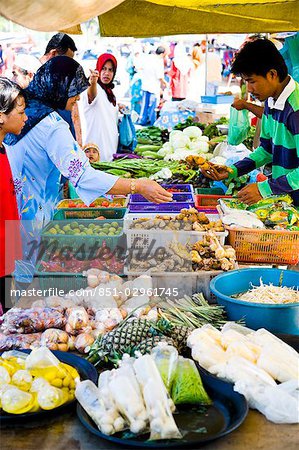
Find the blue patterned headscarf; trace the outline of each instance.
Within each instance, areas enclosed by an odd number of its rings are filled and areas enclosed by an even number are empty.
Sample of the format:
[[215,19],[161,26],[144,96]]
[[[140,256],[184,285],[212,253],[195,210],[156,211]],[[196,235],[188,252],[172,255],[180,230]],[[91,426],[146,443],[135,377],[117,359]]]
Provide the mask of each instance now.
[[5,139],[6,145],[14,145],[21,139],[37,124],[44,118],[52,112],[58,109],[65,109],[68,98],[73,97],[81,93],[88,88],[89,84],[87,79],[84,74],[84,71],[80,64],[71,58],[66,56],[58,56],[53,58],[40,67],[33,79],[25,91],[27,101],[26,112],[28,119],[20,135],[8,134]]

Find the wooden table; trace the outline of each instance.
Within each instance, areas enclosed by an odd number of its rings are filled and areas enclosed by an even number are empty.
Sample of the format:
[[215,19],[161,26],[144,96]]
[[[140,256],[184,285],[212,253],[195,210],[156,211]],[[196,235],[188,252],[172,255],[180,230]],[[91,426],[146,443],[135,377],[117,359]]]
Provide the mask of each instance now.
[[[63,414],[62,416],[38,423],[28,423],[22,428],[16,426],[9,428],[2,427],[0,437],[0,450],[120,450],[120,446],[116,444],[111,444],[103,440],[92,434],[82,426],[75,412]],[[203,450],[298,450],[298,425],[276,425],[266,420],[264,416],[255,411],[250,411],[244,423],[236,430],[230,434],[224,437],[205,445]]]

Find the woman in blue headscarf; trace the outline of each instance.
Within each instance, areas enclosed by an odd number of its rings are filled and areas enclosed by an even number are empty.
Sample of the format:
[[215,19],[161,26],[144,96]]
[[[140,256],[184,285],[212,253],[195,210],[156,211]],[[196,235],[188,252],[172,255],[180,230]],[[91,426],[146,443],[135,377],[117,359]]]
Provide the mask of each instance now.
[[15,189],[23,226],[23,249],[24,261],[20,264],[19,281],[31,281],[36,258],[32,253],[32,241],[37,240],[41,230],[47,221],[52,219],[55,206],[58,200],[61,174],[71,181],[82,201],[88,205],[98,197],[105,194],[129,194],[132,190],[140,193],[151,201],[160,202],[169,201],[169,194],[156,183],[150,180],[131,181],[98,171],[91,167],[88,159],[70,133],[69,126],[56,111],[60,109],[71,110],[80,97],[81,93],[89,86],[82,67],[73,59],[65,56],[58,56],[45,63],[37,72],[25,92],[27,96],[27,104],[26,113],[28,120],[20,135],[8,135],[5,142],[14,180]]

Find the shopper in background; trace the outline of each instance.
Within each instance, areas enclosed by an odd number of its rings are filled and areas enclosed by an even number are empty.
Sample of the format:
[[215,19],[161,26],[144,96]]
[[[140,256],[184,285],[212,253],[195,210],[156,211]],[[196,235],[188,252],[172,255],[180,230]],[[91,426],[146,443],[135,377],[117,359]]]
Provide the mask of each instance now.
[[187,96],[188,91],[189,87],[189,82],[192,66],[191,60],[186,53],[186,49],[182,43],[177,43],[174,49],[174,57],[171,63],[171,66],[168,74],[170,78],[170,84],[172,99],[174,101],[179,101],[184,100]]
[[[71,58],[74,58],[75,53],[77,50],[74,40],[66,34],[61,32],[52,36],[46,47],[44,55],[40,59],[41,63],[43,64],[51,59],[56,56],[67,56]],[[58,110],[58,112],[63,119],[69,124],[70,130],[74,138],[74,139],[78,140],[78,138],[81,134],[79,119],[78,113],[76,114],[77,105],[76,105],[73,112],[77,118],[77,122],[75,125],[72,116],[72,112],[67,110]]]
[[222,61],[219,53],[215,50],[214,45],[214,40],[212,40],[208,53],[206,54],[207,62],[207,88],[206,95],[213,96],[217,95],[219,86],[222,81]]
[[1,172],[0,195],[0,298],[1,302],[0,307],[0,315],[2,315],[4,308],[10,306],[9,302],[10,296],[11,273],[15,271],[15,260],[21,258],[22,255],[19,225],[19,214],[17,204],[14,184],[10,166],[3,141],[7,133],[13,133],[17,135],[21,133],[27,119],[25,112],[25,99],[22,89],[15,83],[4,77],[0,77],[0,162]]
[[52,58],[56,56],[67,56],[73,59],[76,51],[78,51],[74,41],[71,37],[64,33],[57,33],[51,38],[46,47],[44,55],[40,59],[41,63],[43,64]]
[[245,44],[237,54],[232,66],[232,72],[241,76],[247,83],[249,93],[262,102],[265,101],[265,106],[262,118],[260,144],[252,154],[232,166],[234,174],[230,175],[226,169],[212,166],[211,171],[203,173],[208,177],[218,180],[240,176],[245,174],[268,163],[272,163],[272,177],[264,181],[250,184],[239,191],[238,197],[243,203],[252,204],[267,196],[287,193],[292,196],[294,205],[299,206],[299,85],[288,73],[287,67],[283,58],[272,42],[266,39],[256,39]]
[[114,86],[113,82],[117,68],[117,60],[112,54],[106,53],[99,56],[97,61],[96,70],[91,71],[90,80],[90,85],[87,90],[82,93],[79,105],[79,109],[82,132],[82,139],[83,145],[89,142],[94,142],[101,150],[101,161],[112,161],[113,154],[117,152],[118,142],[118,112],[119,110],[113,90]]
[[96,144],[92,143],[89,143],[84,146],[83,146],[82,150],[86,153],[85,154],[91,163],[100,162],[100,152],[99,148]]
[[29,84],[33,78],[34,75],[37,71],[41,65],[40,61],[35,57],[31,55],[25,54],[17,54],[14,63],[12,73],[13,76],[12,80],[18,84],[21,88],[25,89]]
[[156,50],[155,54],[151,54],[144,57],[141,81],[142,79],[142,100],[139,124],[144,126],[147,125],[153,125],[156,120],[156,109],[160,102],[160,96],[161,88],[166,87],[167,84],[164,78],[164,63],[165,47],[159,46]]
[[1,75],[5,67],[5,64],[3,54],[3,49],[1,43],[0,45],[0,75]]
[[190,81],[188,98],[195,101],[200,102],[201,100],[201,96],[205,94],[205,56],[199,43],[196,43],[192,50],[192,58],[193,66],[192,71],[190,77]]

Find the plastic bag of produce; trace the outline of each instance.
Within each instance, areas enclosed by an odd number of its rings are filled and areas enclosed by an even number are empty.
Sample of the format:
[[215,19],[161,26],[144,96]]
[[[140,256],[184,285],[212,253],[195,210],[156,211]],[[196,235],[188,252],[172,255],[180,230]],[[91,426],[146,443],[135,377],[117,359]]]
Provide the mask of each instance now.
[[203,386],[201,378],[195,364],[192,360],[181,357],[179,357],[172,389],[171,395],[173,400],[176,405],[181,404],[199,404],[210,405],[212,402],[205,390]]
[[299,385],[297,380],[292,380],[273,386],[261,384],[255,382],[249,383],[245,380],[241,380],[235,384],[234,390],[244,395],[248,401],[250,407],[256,409],[266,416],[267,419],[275,423],[286,423],[290,424],[295,423],[299,423]]
[[15,387],[10,386],[1,396],[2,409],[6,412],[13,414],[22,414],[36,410],[36,399],[35,395],[23,391]]
[[101,395],[97,387],[89,380],[85,380],[77,385],[75,393],[77,400],[96,424],[101,432],[110,435],[115,433],[115,432],[123,430],[126,426],[125,422],[116,408],[108,408],[104,403],[104,399]]
[[179,431],[172,415],[171,406],[174,404],[168,396],[167,392],[154,360],[151,355],[144,355],[137,359],[134,364],[134,369],[138,381],[141,386],[144,401],[149,418],[150,424],[150,440],[169,439],[179,439],[183,437]]
[[229,145],[238,145],[243,142],[246,138],[248,134],[250,127],[248,112],[247,110],[237,110],[230,106],[230,117],[229,121],[228,140]]
[[157,345],[151,352],[153,358],[161,376],[165,386],[170,396],[171,394],[171,390],[176,370],[178,359],[178,352],[176,348],[167,344],[162,342]]
[[37,400],[40,407],[45,410],[50,410],[56,408],[69,401],[70,399],[67,391],[62,389],[57,388],[49,385],[43,389],[39,390],[37,396]]

